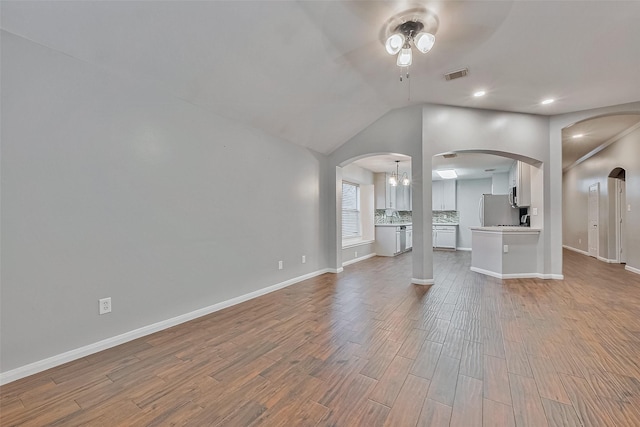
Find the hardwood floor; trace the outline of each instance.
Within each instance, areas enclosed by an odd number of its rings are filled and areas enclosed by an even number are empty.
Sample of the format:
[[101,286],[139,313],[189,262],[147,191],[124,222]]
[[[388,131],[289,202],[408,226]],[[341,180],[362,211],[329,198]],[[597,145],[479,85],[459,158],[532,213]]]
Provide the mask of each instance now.
[[435,252],[435,285],[428,287],[410,285],[411,254],[390,258],[376,257],[347,267],[340,275],[326,274],[213,314],[1,387],[0,418],[2,426],[148,425],[305,426],[640,426],[640,277],[618,266],[564,251],[565,281],[499,280],[469,271],[469,252]]

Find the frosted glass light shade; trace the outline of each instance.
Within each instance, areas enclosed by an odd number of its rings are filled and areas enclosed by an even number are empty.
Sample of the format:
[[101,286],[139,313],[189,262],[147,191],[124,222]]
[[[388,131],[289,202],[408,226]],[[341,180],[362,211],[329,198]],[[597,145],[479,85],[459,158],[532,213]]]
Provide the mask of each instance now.
[[391,55],[397,54],[405,43],[405,37],[401,34],[397,33],[389,36],[386,41],[385,46],[387,52]]
[[410,47],[408,48],[402,48],[397,58],[397,65],[401,67],[407,67],[411,65],[412,63],[412,52]]
[[420,52],[425,53],[429,52],[433,46],[435,42],[435,35],[425,32],[420,32],[416,37],[414,42],[416,47]]

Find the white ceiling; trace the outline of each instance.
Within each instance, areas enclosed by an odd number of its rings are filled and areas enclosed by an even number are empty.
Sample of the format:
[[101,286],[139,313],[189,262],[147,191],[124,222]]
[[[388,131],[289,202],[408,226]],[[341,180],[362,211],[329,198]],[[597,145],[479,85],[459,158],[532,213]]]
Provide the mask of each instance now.
[[[563,130],[562,134],[563,154],[563,169],[566,170],[580,160],[582,161],[614,142],[630,130],[640,126],[640,115],[630,114],[626,115],[620,115],[606,116],[588,120],[577,123]],[[579,138],[574,138],[575,135],[584,135]]]
[[396,170],[396,166],[395,162],[399,161],[398,166],[400,173],[407,172],[410,176],[411,172],[411,158],[407,156],[396,154],[389,154],[387,155],[377,155],[364,158],[354,161],[353,164],[376,173],[390,173]]
[[[440,17],[436,44],[428,55],[415,54],[409,82],[400,83],[394,57],[387,56],[379,39],[380,28],[389,17],[416,4],[403,1],[261,1],[115,1],[93,2],[71,1],[2,1],[2,29],[64,53],[106,71],[143,82],[200,107],[322,153],[329,153],[391,109],[426,102],[550,115],[640,100],[640,54],[640,1],[420,1]],[[468,66],[470,76],[447,83],[442,74]],[[547,96],[558,99],[553,105],[541,106],[538,102]],[[480,87],[489,93],[481,99],[470,95]]]
[[[432,162],[432,180],[436,181],[442,179],[436,172],[437,170],[450,169],[454,169],[458,175],[458,179],[474,179],[491,178],[492,174],[496,173],[507,172],[514,160],[509,158],[493,155],[478,153],[459,153],[453,158],[445,158],[442,156],[434,156]],[[357,160],[352,162],[358,166],[376,173],[381,172],[390,173],[395,171],[395,160],[400,161],[399,166],[400,173],[407,172],[411,177],[411,158],[406,156],[394,154],[372,156]]]
[[432,176],[432,180],[441,180],[440,176],[436,173],[437,170],[454,169],[459,179],[474,179],[491,178],[492,174],[497,173],[507,172],[514,161],[513,159],[494,155],[477,153],[458,153],[456,157],[447,159],[442,156],[434,156],[432,162],[433,169]]

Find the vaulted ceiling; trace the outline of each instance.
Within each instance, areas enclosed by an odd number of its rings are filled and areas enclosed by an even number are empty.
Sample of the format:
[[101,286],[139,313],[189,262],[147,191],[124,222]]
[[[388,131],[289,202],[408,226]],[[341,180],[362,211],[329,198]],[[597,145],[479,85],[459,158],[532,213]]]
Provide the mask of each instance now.
[[[389,17],[416,4],[403,1],[117,1],[93,2],[69,1],[2,1],[2,29],[71,56],[100,70],[140,81],[200,107],[316,151],[329,153],[391,109],[424,102],[550,115],[640,100],[640,1],[426,1],[418,3],[439,15],[439,27],[434,48],[427,55],[415,54],[409,81],[400,82],[395,58],[387,55],[380,41],[380,29]],[[470,75],[459,80],[445,81],[444,73],[467,67]],[[549,96],[558,100],[544,107],[538,103]],[[482,88],[488,95],[476,99],[471,94]]]

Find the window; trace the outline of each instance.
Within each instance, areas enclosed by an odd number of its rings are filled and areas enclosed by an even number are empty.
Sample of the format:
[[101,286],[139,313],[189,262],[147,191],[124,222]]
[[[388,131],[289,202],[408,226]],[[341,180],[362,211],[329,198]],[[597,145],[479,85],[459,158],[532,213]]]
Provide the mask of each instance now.
[[360,212],[360,190],[359,185],[343,181],[342,186],[342,235],[343,239],[358,237],[362,235],[361,229]]

